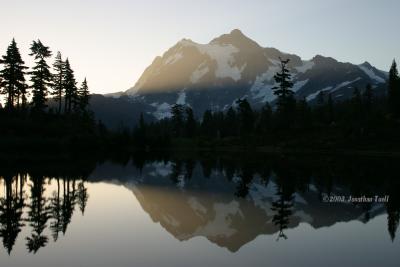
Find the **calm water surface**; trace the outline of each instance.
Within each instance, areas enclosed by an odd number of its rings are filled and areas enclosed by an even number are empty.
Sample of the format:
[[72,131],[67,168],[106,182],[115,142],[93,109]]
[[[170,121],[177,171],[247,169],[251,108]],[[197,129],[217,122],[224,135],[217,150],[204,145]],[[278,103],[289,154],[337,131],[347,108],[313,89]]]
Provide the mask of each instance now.
[[[332,160],[304,161],[297,159],[246,159],[239,156],[232,158],[171,158],[139,160],[131,159],[118,163],[107,161],[90,166],[53,168],[33,166],[21,168],[2,168],[0,184],[0,239],[4,247],[0,250],[0,266],[152,266],[400,266],[400,243],[396,235],[400,217],[399,182],[395,174],[396,164],[385,161],[366,160],[337,162]],[[350,195],[360,200],[347,201]],[[376,201],[375,196],[382,197],[381,201]]]

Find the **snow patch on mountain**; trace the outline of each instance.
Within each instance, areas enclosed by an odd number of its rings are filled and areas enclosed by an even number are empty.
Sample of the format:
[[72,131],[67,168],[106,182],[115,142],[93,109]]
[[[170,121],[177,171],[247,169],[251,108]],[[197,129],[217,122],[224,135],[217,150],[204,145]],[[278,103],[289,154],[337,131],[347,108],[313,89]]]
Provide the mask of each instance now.
[[176,104],[185,105],[186,103],[186,93],[183,89],[178,95],[178,100],[177,98]]
[[303,65],[296,67],[294,68],[300,73],[304,73],[309,70],[313,68],[315,64],[313,61],[303,61]]
[[153,103],[150,105],[156,108],[156,110],[152,114],[159,120],[172,117],[171,110],[171,105],[165,102],[161,104],[157,103]]
[[361,77],[359,77],[351,81],[347,81],[343,82],[338,85],[333,89],[330,91],[331,93],[336,91],[355,82],[361,79]]
[[190,78],[190,80],[192,84],[196,83],[205,75],[209,72],[209,68],[206,64],[205,62],[202,62],[192,74]]
[[165,65],[169,65],[173,64],[183,58],[183,55],[180,51],[179,53],[177,53],[165,59]]
[[304,85],[306,85],[309,80],[310,79],[305,79],[307,80],[299,81],[295,82],[292,88],[293,91],[296,92],[301,89]]
[[[272,83],[272,79],[275,74],[279,69],[279,67],[277,66],[270,66],[266,72],[259,76],[257,76],[250,90],[252,94],[253,99],[257,99],[262,98],[260,102],[270,102],[275,101],[276,97],[273,93],[272,89],[271,88],[275,85]],[[299,86],[301,85],[300,83]]]
[[379,83],[385,83],[385,79],[384,79],[381,77],[375,74],[375,72],[371,69],[370,69],[363,65],[358,65],[359,68],[373,80],[374,80]]
[[311,101],[315,99],[320,92],[330,91],[333,87],[331,86],[329,86],[327,87],[317,91],[316,92],[311,94],[306,97],[306,101]]
[[276,66],[280,66],[281,62],[280,61],[275,59],[269,59],[271,58],[267,59],[274,65]]
[[227,45],[222,45],[214,43],[212,44],[199,44],[186,40],[182,40],[180,43],[185,46],[193,46],[197,48],[200,53],[208,55],[212,60],[216,61],[217,65],[215,72],[215,76],[218,78],[231,78],[235,81],[241,80],[241,74],[245,67],[246,67],[246,63],[239,67],[235,65],[234,54],[239,52],[239,49],[232,45],[231,44]]

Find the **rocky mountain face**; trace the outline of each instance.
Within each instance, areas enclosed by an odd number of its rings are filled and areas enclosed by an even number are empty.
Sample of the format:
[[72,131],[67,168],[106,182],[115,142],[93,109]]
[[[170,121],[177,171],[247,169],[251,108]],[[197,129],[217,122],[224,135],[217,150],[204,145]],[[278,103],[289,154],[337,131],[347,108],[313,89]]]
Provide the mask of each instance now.
[[290,59],[289,66],[294,84],[293,89],[298,99],[305,99],[312,104],[316,101],[317,94],[322,91],[326,95],[330,94],[335,101],[341,101],[348,98],[352,95],[355,86],[362,90],[368,83],[372,85],[376,94],[383,94],[388,73],[377,69],[366,62],[359,65],[340,62],[332,58],[318,55],[309,60],[303,60],[298,55],[284,53],[274,48],[264,48],[244,35],[241,31],[236,29],[213,40],[207,44],[200,44],[187,39],[182,40],[172,47],[160,57],[156,57],[150,66],[148,66],[133,88],[123,92],[108,95],[115,99],[128,97],[130,103],[141,107],[143,112],[155,119],[160,119],[171,116],[170,107],[175,103],[190,105],[198,116],[208,109],[215,110],[225,110],[235,103],[238,98],[247,98],[254,108],[260,107],[268,102],[273,104],[276,98],[271,89],[275,84],[273,76],[279,69],[280,63],[279,59]]

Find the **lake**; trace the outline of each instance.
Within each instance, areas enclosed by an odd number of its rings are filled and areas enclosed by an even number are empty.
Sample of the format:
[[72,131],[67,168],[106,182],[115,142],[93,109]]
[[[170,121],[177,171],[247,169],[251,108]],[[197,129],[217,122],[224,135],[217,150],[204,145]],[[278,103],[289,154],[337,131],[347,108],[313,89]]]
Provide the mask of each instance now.
[[400,242],[396,235],[400,217],[398,159],[345,156],[261,155],[242,153],[220,155],[209,153],[204,155],[168,155],[130,156],[114,159],[70,161],[61,163],[45,162],[2,163],[0,171],[0,238],[2,245],[0,252],[0,266],[36,267],[53,266],[237,266],[400,266]]

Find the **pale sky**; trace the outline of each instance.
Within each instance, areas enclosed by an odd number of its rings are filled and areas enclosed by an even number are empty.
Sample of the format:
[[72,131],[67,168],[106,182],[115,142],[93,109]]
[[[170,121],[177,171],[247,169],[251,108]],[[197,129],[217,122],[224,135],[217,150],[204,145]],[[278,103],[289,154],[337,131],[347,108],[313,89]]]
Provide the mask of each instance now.
[[25,61],[30,67],[32,63],[29,53],[29,46],[33,39],[40,38],[42,42],[50,47],[54,55],[59,49],[64,56],[68,56],[80,82],[86,75],[92,92],[101,93],[115,92],[130,88],[156,56],[161,55],[182,38],[188,38],[200,43],[207,43],[213,38],[237,28],[264,47],[275,47],[285,52],[294,53],[307,60],[318,54],[334,57],[339,60],[358,64],[367,61],[381,69],[388,70],[393,58],[400,59],[400,1],[396,0],[285,0],[199,0],[195,1],[173,0],[149,0],[145,1],[133,0],[67,0],[0,0],[0,55],[4,54],[11,40],[14,36]]

